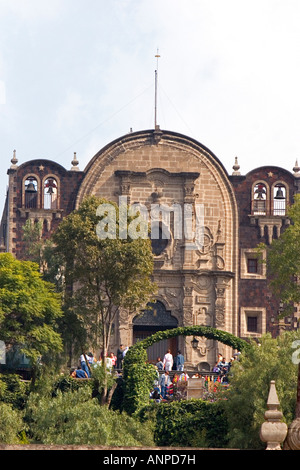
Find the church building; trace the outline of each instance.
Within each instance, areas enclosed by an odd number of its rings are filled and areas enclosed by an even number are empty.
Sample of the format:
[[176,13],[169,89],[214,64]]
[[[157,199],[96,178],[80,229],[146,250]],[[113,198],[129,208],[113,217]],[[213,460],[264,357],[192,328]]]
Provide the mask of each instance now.
[[[154,280],[158,286],[157,301],[152,308],[138,315],[120,312],[115,325],[111,348],[115,352],[119,345],[129,346],[155,332],[179,326],[208,325],[243,338],[259,338],[268,330],[274,335],[279,334],[279,328],[295,329],[299,316],[298,312],[279,326],[276,318],[280,305],[268,289],[265,265],[259,262],[255,248],[261,241],[269,245],[289,223],[286,213],[288,205],[292,204],[294,195],[300,191],[300,170],[296,164],[291,172],[279,167],[267,166],[256,168],[245,175],[240,174],[238,162],[234,164],[232,174],[228,174],[221,161],[206,147],[190,137],[155,126],[154,129],[131,132],[109,143],[91,158],[85,169],[80,169],[75,153],[70,169],[63,168],[58,162],[42,159],[19,163],[14,153],[8,173],[8,190],[1,223],[1,251],[11,253],[21,259],[24,248],[22,227],[28,219],[43,222],[43,236],[49,237],[63,218],[77,208],[86,196],[95,195],[119,203],[120,197],[126,197],[128,204],[142,204],[149,209],[154,205],[172,208],[189,208],[194,212],[201,207],[201,243],[191,248],[193,241],[188,232],[176,237],[176,213],[171,211],[169,223],[161,222],[159,228],[160,238],[153,241],[154,267]],[[201,370],[211,370],[220,351],[228,361],[233,353],[229,347],[199,336],[192,345],[192,337],[180,337],[153,345],[149,351],[149,359],[154,361],[170,347],[174,355],[181,349],[187,363]]]

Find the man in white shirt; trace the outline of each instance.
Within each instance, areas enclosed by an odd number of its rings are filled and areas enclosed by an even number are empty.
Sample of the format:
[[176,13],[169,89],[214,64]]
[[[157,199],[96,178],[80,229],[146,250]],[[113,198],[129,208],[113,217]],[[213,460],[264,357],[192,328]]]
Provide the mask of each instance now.
[[164,357],[163,362],[164,369],[167,371],[171,371],[173,366],[173,357],[169,348],[168,350]]

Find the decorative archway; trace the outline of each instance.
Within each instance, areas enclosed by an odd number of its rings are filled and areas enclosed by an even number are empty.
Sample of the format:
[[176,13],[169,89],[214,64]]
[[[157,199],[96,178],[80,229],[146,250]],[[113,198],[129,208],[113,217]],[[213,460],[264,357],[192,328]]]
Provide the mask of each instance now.
[[164,331],[160,331],[130,347],[125,357],[123,373],[124,386],[123,409],[130,414],[135,412],[147,403],[150,391],[152,387],[156,372],[154,366],[147,363],[147,348],[156,342],[165,339],[181,335],[186,336],[201,336],[221,342],[239,351],[246,351],[251,348],[250,344],[244,340],[235,336],[230,333],[210,327],[204,326],[188,326],[186,327],[180,327]]
[[132,346],[129,350],[133,350],[137,348],[144,349],[146,350],[147,348],[156,342],[178,336],[205,336],[206,338],[215,340],[232,347],[234,349],[241,351],[249,347],[249,343],[242,339],[237,337],[232,334],[225,331],[216,329],[216,328],[205,326],[188,326],[184,327],[180,327],[168,330],[160,331]]

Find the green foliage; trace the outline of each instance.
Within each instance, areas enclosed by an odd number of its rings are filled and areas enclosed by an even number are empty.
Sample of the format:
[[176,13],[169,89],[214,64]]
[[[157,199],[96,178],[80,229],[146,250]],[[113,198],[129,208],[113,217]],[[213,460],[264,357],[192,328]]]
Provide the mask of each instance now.
[[82,388],[74,392],[58,393],[56,398],[51,399],[37,395],[31,394],[27,407],[27,419],[31,437],[33,441],[45,444],[88,445],[133,446],[153,446],[153,435],[145,423],[143,425],[133,418],[125,414],[110,410],[105,406],[100,406],[97,399],[92,399],[86,389]]
[[7,403],[0,402],[0,443],[13,444],[20,444],[22,437],[21,433],[24,431],[23,414],[18,410],[14,409],[12,405]]
[[191,399],[189,400],[175,401],[168,403],[153,404],[141,410],[140,414],[142,421],[146,417],[153,422],[155,444],[158,446],[168,446],[214,448],[222,448],[227,446],[227,420],[221,402],[210,403],[199,399]]
[[28,261],[22,261],[16,260],[10,253],[0,254],[0,339],[4,341],[7,347],[16,345],[34,365],[40,357],[52,351],[59,352],[62,348],[62,343],[61,338],[57,331],[57,320],[62,315],[61,308],[60,299],[57,294],[53,292],[53,286],[42,279],[40,274],[38,265]]
[[[209,339],[213,339],[214,340],[230,346],[234,349],[236,349],[239,351],[249,349],[249,343],[225,331],[216,329],[212,327],[204,326],[185,326],[163,331],[160,331],[148,337],[144,340],[138,343],[138,348],[142,347],[146,349],[153,344],[164,339],[167,339],[178,336],[204,336]],[[131,356],[133,348],[131,348],[130,356]]]
[[[123,239],[118,237],[119,217],[118,206],[106,200],[93,196],[85,198],[79,208],[63,219],[53,237],[55,255],[60,257],[61,267],[63,265],[67,287],[77,283],[76,290],[65,290],[66,319],[70,328],[77,327],[76,335],[81,335],[81,343],[87,340],[84,335],[88,329],[89,335],[89,343],[96,348],[101,337],[104,355],[106,355],[112,326],[118,309],[123,308],[134,310],[140,310],[152,298],[155,287],[151,279],[153,268],[153,258],[150,240],[141,238],[133,239],[129,237]],[[97,234],[97,226],[105,219],[104,215],[97,215],[97,209],[104,204],[110,204],[116,212],[117,237],[100,239]],[[128,216],[127,224],[133,219]]]
[[0,402],[12,405],[14,409],[23,409],[25,405],[28,396],[29,390],[28,383],[23,382],[17,374],[6,373],[4,374],[0,374]]
[[230,447],[246,449],[258,449],[265,448],[259,438],[260,427],[264,420],[264,414],[267,409],[267,401],[271,380],[275,380],[275,384],[283,415],[288,424],[295,418],[297,379],[297,365],[293,364],[292,359],[293,350],[291,346],[294,339],[299,339],[299,332],[295,333],[286,332],[275,339],[268,333],[261,338],[261,345],[252,347],[242,356],[241,361],[234,362],[231,369],[230,386],[227,393],[227,399],[223,403],[227,417],[229,430],[228,435]]
[[64,374],[59,376],[59,377],[54,383],[51,387],[50,391],[52,397],[56,397],[59,393],[63,393],[71,391],[76,391],[83,387],[89,394],[92,399],[92,397],[94,386],[94,382],[91,380],[87,380],[75,379],[68,374]]
[[157,376],[155,367],[151,364],[146,364],[134,363],[129,367],[127,369],[124,378],[125,387],[124,398],[123,406],[125,411],[129,414],[133,414],[148,402],[149,398],[149,393],[153,386],[154,381]]
[[125,357],[123,365],[124,389],[124,399],[123,406],[127,413],[131,414],[136,412],[148,401],[149,393],[153,386],[153,382],[155,378],[155,370],[153,366],[147,363],[147,356],[146,349],[153,344],[158,341],[182,335],[187,336],[193,335],[198,336],[202,336],[219,341],[241,351],[250,348],[250,344],[226,332],[209,327],[201,326],[192,326],[190,327],[180,327],[170,330],[160,331],[150,336],[144,340],[130,347]]

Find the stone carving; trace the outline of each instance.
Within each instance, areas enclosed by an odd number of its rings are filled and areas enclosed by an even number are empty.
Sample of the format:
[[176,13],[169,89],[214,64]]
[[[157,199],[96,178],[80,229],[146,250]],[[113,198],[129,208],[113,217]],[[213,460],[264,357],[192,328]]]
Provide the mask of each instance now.
[[216,279],[215,290],[216,297],[215,304],[215,324],[216,328],[219,328],[224,327],[225,323],[225,306],[226,308],[225,296],[226,288],[227,290],[229,280],[225,278],[218,278]]
[[203,247],[196,251],[198,258],[196,262],[196,267],[199,269],[206,269],[223,270],[225,269],[224,250],[225,244],[223,241],[223,233],[221,227],[221,221],[219,220],[216,236],[214,236],[210,228],[206,226],[204,227],[203,240]]
[[300,418],[295,418],[297,419],[293,420],[288,429],[288,433],[285,441],[283,449],[286,450],[300,450]]
[[281,421],[283,417],[282,412],[278,409],[280,404],[278,398],[275,385],[275,381],[271,381],[270,386],[269,394],[267,404],[268,409],[265,413],[265,422],[262,424],[260,432],[260,439],[267,444],[266,450],[281,450],[281,444],[284,440],[287,434],[287,424]]

